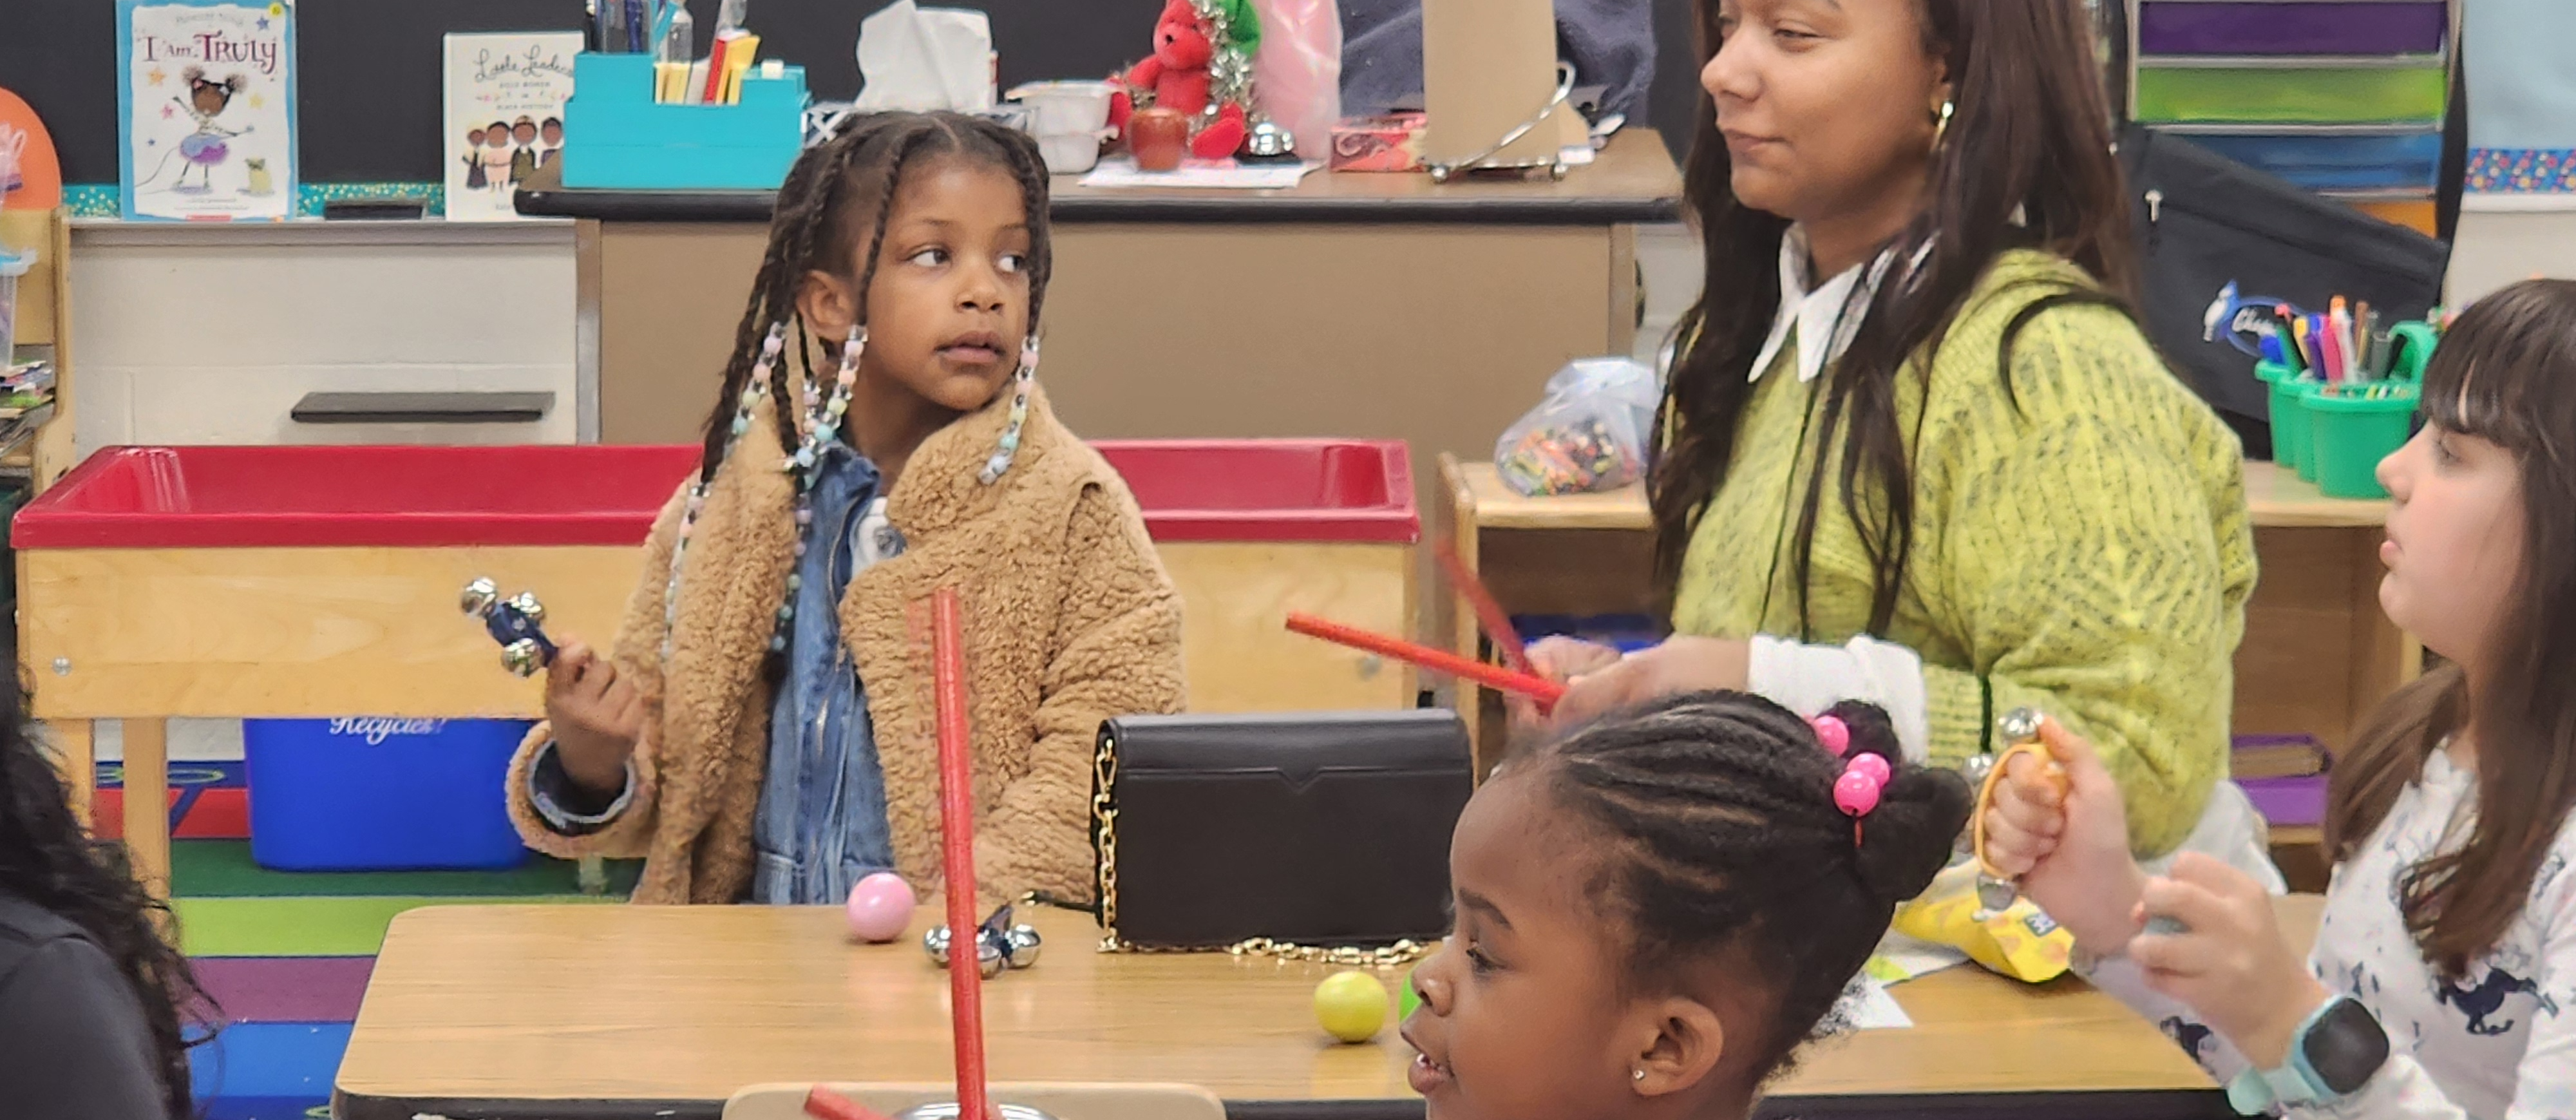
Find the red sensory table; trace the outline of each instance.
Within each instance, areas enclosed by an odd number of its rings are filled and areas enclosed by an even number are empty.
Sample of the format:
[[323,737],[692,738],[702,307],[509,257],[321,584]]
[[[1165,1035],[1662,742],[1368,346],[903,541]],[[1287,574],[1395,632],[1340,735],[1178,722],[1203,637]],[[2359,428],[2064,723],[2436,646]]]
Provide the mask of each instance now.
[[[127,780],[123,829],[137,872],[159,893],[168,887],[167,718],[532,717],[541,710],[541,686],[502,671],[493,642],[457,608],[464,583],[488,575],[508,594],[533,590],[546,607],[548,631],[600,640],[611,633],[640,574],[639,548],[654,515],[697,460],[697,448],[673,446],[545,447],[223,447],[106,449],[19,514],[20,644],[36,717],[48,722],[83,813],[91,802],[93,720],[124,721]],[[1400,442],[1228,441],[1097,444],[1135,488],[1160,554],[1183,597],[1188,682],[1195,711],[1411,707],[1417,686],[1406,668],[1285,633],[1281,620],[1294,609],[1393,634],[1411,630],[1418,517],[1409,462]]]

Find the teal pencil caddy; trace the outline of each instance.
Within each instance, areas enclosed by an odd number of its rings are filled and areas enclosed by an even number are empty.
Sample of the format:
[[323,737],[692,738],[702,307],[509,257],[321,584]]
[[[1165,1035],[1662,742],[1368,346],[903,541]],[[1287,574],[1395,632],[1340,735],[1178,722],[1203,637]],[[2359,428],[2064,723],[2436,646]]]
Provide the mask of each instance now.
[[757,68],[743,76],[738,104],[659,104],[653,100],[654,72],[650,55],[585,53],[575,57],[575,93],[565,110],[567,140],[561,159],[563,186],[570,189],[679,190],[773,190],[779,187],[802,148],[804,111],[809,101],[803,67],[788,65],[780,77],[765,79]]
[[2294,368],[2262,361],[2255,366],[2258,378],[2270,388],[2269,422],[2272,435],[2274,462],[2297,473],[2302,478],[2314,482],[2314,464],[2310,449],[2311,424],[2304,403],[2304,391],[2318,383]]
[[2419,406],[2419,385],[2406,379],[2370,383],[2311,386],[2303,401],[2312,429],[2310,451],[2320,492],[2329,498],[2380,499],[2388,497],[2375,475],[2379,463],[2410,439],[2413,418]]

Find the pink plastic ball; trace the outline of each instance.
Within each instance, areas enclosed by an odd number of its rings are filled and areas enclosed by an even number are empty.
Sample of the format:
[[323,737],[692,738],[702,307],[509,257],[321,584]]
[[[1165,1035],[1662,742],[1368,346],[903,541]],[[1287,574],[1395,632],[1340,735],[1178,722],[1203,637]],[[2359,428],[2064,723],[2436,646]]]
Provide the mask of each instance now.
[[913,917],[918,900],[906,881],[894,873],[877,873],[864,878],[855,885],[848,900],[847,911],[851,934],[857,940],[879,944],[891,942],[903,936]]
[[1830,754],[1837,757],[1844,755],[1849,747],[1849,728],[1840,718],[1829,715],[1817,717],[1811,722],[1821,746]]
[[1834,788],[1835,803],[1846,814],[1855,817],[1865,816],[1877,807],[1880,797],[1880,783],[1871,780],[1869,775],[1856,771],[1847,771],[1836,782]]
[[1847,769],[1868,774],[1873,783],[1882,786],[1890,780],[1892,773],[1891,768],[1884,756],[1868,752],[1864,752],[1853,756],[1847,765]]

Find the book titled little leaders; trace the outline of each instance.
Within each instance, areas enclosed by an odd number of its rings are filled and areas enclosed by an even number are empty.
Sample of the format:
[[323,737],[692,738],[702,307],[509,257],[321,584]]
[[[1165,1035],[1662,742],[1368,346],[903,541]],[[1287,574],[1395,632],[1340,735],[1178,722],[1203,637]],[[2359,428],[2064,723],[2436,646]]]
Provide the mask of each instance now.
[[450,220],[487,221],[516,219],[513,197],[518,185],[559,158],[566,138],[562,117],[573,90],[573,58],[584,46],[582,32],[452,33],[445,37],[445,140],[446,215]]
[[294,216],[297,179],[294,4],[289,0],[118,0],[121,198],[124,218],[176,220],[282,220]]

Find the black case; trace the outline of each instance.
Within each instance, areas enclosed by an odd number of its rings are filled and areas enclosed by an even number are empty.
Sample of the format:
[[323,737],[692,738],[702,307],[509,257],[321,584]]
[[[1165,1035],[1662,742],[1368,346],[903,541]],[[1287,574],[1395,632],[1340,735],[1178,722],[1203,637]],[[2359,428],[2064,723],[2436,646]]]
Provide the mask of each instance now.
[[1258,938],[1311,946],[1370,946],[1440,937],[1448,927],[1450,833],[1474,786],[1469,744],[1463,722],[1449,710],[1133,717],[1106,722],[1099,734],[1093,829],[1104,925],[1115,942],[1131,947],[1215,949]]
[[2211,331],[2206,318],[2223,289],[2233,281],[2242,295],[2285,299],[2311,311],[2322,311],[2335,294],[2368,301],[2389,322],[2419,317],[2440,302],[2450,248],[2440,241],[2389,223],[2172,136],[2133,123],[2124,129],[2119,144],[2141,251],[2145,327],[2152,341],[2188,375],[2197,390],[2245,440],[2248,458],[2270,458],[2269,389],[2254,376],[2254,360]]

